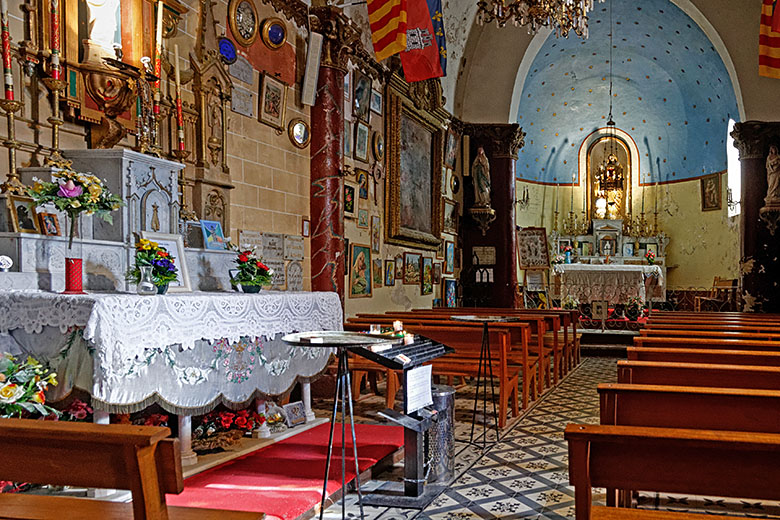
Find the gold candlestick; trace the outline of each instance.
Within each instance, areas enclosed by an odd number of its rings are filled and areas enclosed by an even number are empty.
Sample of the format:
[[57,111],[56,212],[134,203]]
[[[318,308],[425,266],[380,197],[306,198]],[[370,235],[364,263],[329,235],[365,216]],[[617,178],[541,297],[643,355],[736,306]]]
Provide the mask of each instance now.
[[54,166],[60,168],[71,168],[72,162],[65,159],[61,154],[59,142],[59,127],[65,122],[61,119],[59,105],[60,97],[60,93],[65,87],[68,84],[63,80],[47,77],[42,79],[46,87],[52,92],[52,116],[46,120],[52,125],[52,154],[43,162],[49,166]]
[[[186,193],[186,188],[189,184],[186,179],[184,173],[185,169],[183,167],[179,173],[178,182],[181,193],[180,220],[185,221],[198,221],[199,219],[196,213],[188,207]],[[189,154],[191,152],[184,150],[173,150],[173,155],[183,163]]]
[[21,109],[23,105],[22,102],[10,99],[0,99],[0,109],[6,113],[8,128],[8,137],[2,144],[8,148],[9,158],[9,171],[6,179],[4,183],[0,184],[0,192],[5,193],[17,194],[21,195],[26,193],[26,188],[21,182],[17,172],[16,163],[16,149],[20,146],[15,137],[15,113]]

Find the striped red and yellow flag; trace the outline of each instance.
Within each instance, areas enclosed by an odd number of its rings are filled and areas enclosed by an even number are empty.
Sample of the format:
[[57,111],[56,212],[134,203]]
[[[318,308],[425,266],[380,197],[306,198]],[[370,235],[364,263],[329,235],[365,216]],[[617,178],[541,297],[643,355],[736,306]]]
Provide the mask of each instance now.
[[407,42],[406,32],[407,28],[407,0],[367,0],[370,26],[372,33],[372,39],[376,58],[379,62],[393,55],[406,50]]
[[759,75],[769,77],[780,79],[780,9],[776,5],[776,0],[763,0],[760,29],[759,44]]

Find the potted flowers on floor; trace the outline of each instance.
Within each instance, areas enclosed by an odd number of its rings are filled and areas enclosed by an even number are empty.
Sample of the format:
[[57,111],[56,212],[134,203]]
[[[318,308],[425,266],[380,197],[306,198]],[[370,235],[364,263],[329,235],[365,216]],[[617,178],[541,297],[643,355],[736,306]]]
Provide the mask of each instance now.
[[625,314],[627,318],[631,321],[635,321],[641,316],[643,308],[643,303],[641,298],[635,296],[629,298],[626,304],[625,310]]
[[155,242],[145,239],[139,239],[136,245],[135,264],[128,272],[127,279],[137,285],[137,292],[142,295],[165,294],[170,283],[178,280],[178,273],[175,263],[176,259],[166,249]]
[[237,254],[235,261],[237,268],[235,272],[231,272],[231,278],[233,283],[240,286],[242,291],[246,293],[258,293],[263,286],[269,286],[272,280],[273,270],[266,266],[256,252],[255,248],[251,247],[245,247],[241,249],[231,246],[231,247]]

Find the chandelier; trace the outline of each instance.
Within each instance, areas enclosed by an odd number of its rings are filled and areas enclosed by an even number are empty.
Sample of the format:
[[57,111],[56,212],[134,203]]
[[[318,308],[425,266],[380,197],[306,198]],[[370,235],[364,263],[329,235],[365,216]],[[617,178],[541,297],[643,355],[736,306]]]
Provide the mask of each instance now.
[[531,32],[535,32],[542,27],[549,27],[555,31],[558,37],[566,37],[571,30],[578,36],[588,38],[588,12],[593,9],[594,0],[478,0],[477,20],[480,25],[495,21],[499,27],[504,27],[510,20],[515,26],[522,25],[529,25]]

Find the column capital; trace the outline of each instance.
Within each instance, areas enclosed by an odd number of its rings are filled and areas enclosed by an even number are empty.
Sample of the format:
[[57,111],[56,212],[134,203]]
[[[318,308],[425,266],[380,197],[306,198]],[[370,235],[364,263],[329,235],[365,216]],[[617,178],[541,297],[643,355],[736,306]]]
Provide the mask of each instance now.
[[343,71],[347,71],[347,66],[350,55],[354,53],[354,49],[358,46],[362,47],[360,28],[337,7],[328,5],[329,6],[312,7],[310,11],[311,30],[323,34],[324,38],[321,61],[321,66],[335,68]]
[[525,134],[519,124],[465,124],[465,131],[477,145],[485,146],[493,158],[507,158],[517,160],[519,151],[524,145]]
[[734,140],[734,145],[739,151],[739,156],[740,160],[753,159],[762,159],[767,155],[769,146],[780,142],[780,123],[773,122],[749,121],[742,123],[736,123],[731,135]]

